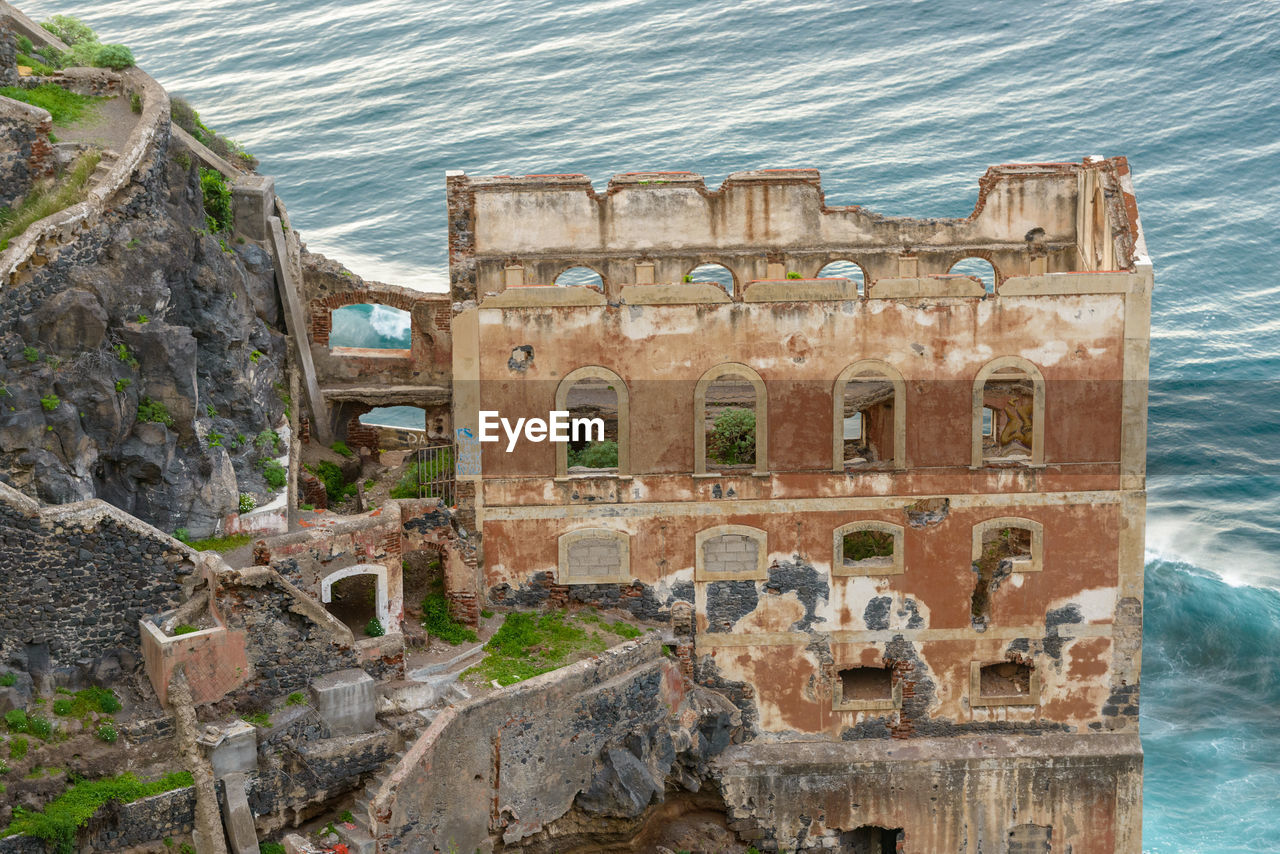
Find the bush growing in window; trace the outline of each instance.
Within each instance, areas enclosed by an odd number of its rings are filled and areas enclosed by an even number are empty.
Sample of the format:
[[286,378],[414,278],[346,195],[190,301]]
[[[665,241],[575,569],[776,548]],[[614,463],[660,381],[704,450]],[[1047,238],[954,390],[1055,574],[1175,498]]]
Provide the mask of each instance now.
[[569,466],[581,466],[591,468],[616,468],[618,464],[618,447],[615,441],[606,440],[589,444],[580,451],[569,448],[567,461]]
[[720,464],[731,465],[755,462],[756,424],[755,412],[746,409],[732,408],[724,411],[715,420],[707,445],[708,453],[712,461]]

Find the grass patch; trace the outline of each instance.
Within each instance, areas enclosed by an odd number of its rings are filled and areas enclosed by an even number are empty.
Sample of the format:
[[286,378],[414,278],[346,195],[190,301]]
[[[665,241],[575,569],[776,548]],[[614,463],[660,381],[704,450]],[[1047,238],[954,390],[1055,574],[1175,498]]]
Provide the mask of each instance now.
[[220,553],[228,552],[247,544],[253,539],[251,534],[237,534],[227,536],[206,538],[199,540],[194,540],[187,543],[190,547],[199,551],[212,551]]
[[[415,499],[419,497],[419,482],[436,479],[453,467],[454,463],[451,451],[437,455],[420,473],[422,468],[417,460],[408,465],[397,484],[390,489],[389,497],[393,499]],[[442,497],[434,495],[434,491],[428,488],[426,494],[431,497]]]
[[44,109],[51,114],[54,124],[63,125],[70,125],[85,117],[97,99],[71,92],[55,84],[46,83],[31,89],[9,86],[0,88],[0,95]]
[[269,713],[262,711],[249,714],[243,715],[241,719],[257,727],[267,728],[271,728],[272,726]]
[[69,854],[75,850],[76,831],[85,825],[98,809],[109,802],[129,803],[142,798],[193,785],[192,775],[188,772],[176,772],[150,782],[142,782],[130,773],[94,781],[82,781],[70,787],[41,811],[31,811],[20,806],[15,807],[11,824],[0,835],[21,834],[41,839],[53,845],[58,854]]
[[422,604],[423,626],[431,637],[435,637],[453,646],[466,642],[476,642],[479,638],[474,631],[453,619],[450,614],[447,598],[442,592],[434,592],[427,595]]
[[344,441],[338,440],[331,445],[331,450],[346,458],[350,458],[354,457],[354,453]]
[[606,650],[608,643],[581,621],[557,610],[543,614],[534,614],[518,612],[509,614],[500,628],[485,645],[486,656],[480,663],[464,672],[463,676],[475,675],[505,686],[558,668],[568,663],[571,657],[578,653],[596,653]]
[[36,58],[25,53],[19,52],[16,56],[16,62],[18,65],[30,67],[34,75],[39,76],[49,76],[57,73],[58,69]]
[[276,491],[286,486],[288,473],[286,468],[281,464],[273,460],[267,459],[263,459],[259,464],[263,474],[265,482],[271,490]]
[[[41,181],[36,184],[16,210],[8,211],[8,216],[0,217],[0,252],[7,248],[10,241],[36,222],[82,201],[91,177],[101,158],[101,153],[94,151],[80,155],[57,181]],[[4,94],[6,90],[0,88],[0,94]]]

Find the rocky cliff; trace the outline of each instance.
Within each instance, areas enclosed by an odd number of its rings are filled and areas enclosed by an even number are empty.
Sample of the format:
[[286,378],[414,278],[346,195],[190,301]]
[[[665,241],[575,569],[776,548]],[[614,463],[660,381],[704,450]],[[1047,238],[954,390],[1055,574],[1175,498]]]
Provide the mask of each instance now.
[[32,496],[55,504],[97,496],[169,532],[181,526],[197,537],[213,533],[222,517],[236,511],[240,493],[266,495],[258,460],[275,453],[273,430],[284,414],[286,344],[270,254],[255,244],[207,232],[197,162],[167,132],[150,153],[150,160],[101,218],[36,270],[31,282],[0,285],[0,479]]

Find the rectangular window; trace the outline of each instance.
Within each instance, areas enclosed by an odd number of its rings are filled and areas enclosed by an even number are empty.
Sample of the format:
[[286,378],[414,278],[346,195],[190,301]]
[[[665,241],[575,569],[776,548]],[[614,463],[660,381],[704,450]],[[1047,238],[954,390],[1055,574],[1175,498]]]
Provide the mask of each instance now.
[[833,708],[837,710],[853,711],[874,710],[892,710],[900,707],[901,689],[895,683],[892,669],[888,667],[848,667],[837,671],[833,693]]

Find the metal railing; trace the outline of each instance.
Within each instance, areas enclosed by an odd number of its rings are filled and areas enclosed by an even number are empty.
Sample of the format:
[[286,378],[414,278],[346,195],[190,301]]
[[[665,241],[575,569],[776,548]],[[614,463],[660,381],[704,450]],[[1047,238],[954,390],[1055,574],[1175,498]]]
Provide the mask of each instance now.
[[419,498],[440,498],[447,507],[454,507],[456,502],[455,446],[451,443],[420,448],[416,452],[416,467]]

